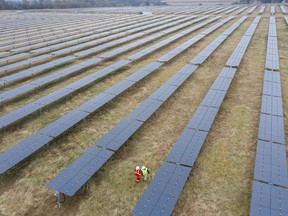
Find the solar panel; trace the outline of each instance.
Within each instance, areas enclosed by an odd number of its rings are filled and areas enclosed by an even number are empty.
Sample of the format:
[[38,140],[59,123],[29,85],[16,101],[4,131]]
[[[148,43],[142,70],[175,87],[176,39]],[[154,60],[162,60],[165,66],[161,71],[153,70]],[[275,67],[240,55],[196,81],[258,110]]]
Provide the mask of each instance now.
[[29,56],[29,54],[25,53],[21,53],[14,55],[5,57],[1,59],[0,60],[0,64],[3,65],[12,63],[16,61],[18,61],[24,58],[28,58]]
[[288,196],[287,189],[285,188],[274,186],[256,181],[253,181],[253,190],[250,209],[250,214],[251,216],[272,215],[287,215],[288,212],[285,203],[288,199]]
[[39,131],[39,133],[50,137],[55,138],[62,134],[79,122],[89,115],[87,112],[85,112],[78,110],[72,110],[62,117],[51,123]]
[[[226,94],[226,92],[225,91],[210,89],[205,96],[200,105],[210,107],[219,108],[221,105],[223,101]],[[217,83],[217,80],[216,81]]]
[[[185,50],[200,40],[206,36],[204,35],[210,34],[210,33],[226,23],[227,22],[232,19],[232,17],[228,17],[219,24],[216,24],[204,31],[198,35],[187,41],[181,45],[172,50],[166,54],[160,57],[157,61],[164,62],[170,61],[173,58],[177,56],[177,55]],[[214,17],[216,18],[209,19],[208,21],[204,22],[201,24],[197,25],[197,28],[199,28],[210,23],[215,21],[216,20],[220,18],[218,17]],[[196,26],[195,27],[196,29]]]
[[90,147],[85,153],[81,155],[79,159],[73,163],[59,175],[53,180],[47,186],[59,192],[61,192],[67,195],[72,196],[82,187],[84,183],[88,181],[91,177],[114,153],[114,152],[95,146]]
[[248,14],[252,14],[252,12],[259,6],[255,6],[251,7],[251,8],[248,12]]
[[280,5],[280,8],[283,14],[286,14],[287,12],[286,7],[285,9],[284,5]]
[[256,157],[254,173],[254,179],[259,181],[268,182],[272,184],[279,185],[287,187],[288,185],[287,167],[286,162],[286,153],[285,146],[283,145],[276,144],[269,142],[258,140]]
[[28,92],[35,89],[38,86],[29,83],[24,85],[23,85],[11,90],[3,92],[4,93],[0,94],[0,104],[5,102],[16,97],[20,96],[24,93]]
[[[287,188],[282,188],[288,186],[286,151],[282,103],[281,87],[280,72],[271,71],[265,70],[264,75],[263,90],[260,120],[258,132],[258,138],[256,154],[256,158],[254,172],[254,181],[253,185],[250,212],[251,215],[263,215],[264,213],[267,215],[284,215],[288,214],[288,209],[284,205],[284,201],[287,197],[282,196],[287,193]],[[266,67],[272,70],[279,69],[279,63],[276,26],[276,22],[275,17],[270,17],[266,62]],[[276,65],[272,61],[276,61]]]
[[38,134],[33,134],[33,135],[29,137],[12,148],[4,152],[0,155],[0,172],[1,174],[5,172],[13,167],[29,155],[33,154],[33,153],[52,140],[52,138]]
[[162,63],[156,62],[152,62],[134,73],[126,78],[124,79],[127,80],[137,82],[144,78],[159,68],[164,64]]
[[273,4],[270,9],[270,14],[273,15],[275,14],[275,6]]
[[283,116],[282,102],[282,98],[278,97],[274,97],[270,95],[262,95],[262,102],[261,109],[261,113],[278,116]]
[[236,10],[236,14],[240,14],[241,13],[249,7],[247,6],[246,6],[242,8],[237,11]]
[[135,207],[132,211],[133,215],[171,215],[174,207],[187,179],[188,176],[191,170],[191,168],[186,167],[170,163],[164,162],[160,168],[154,178],[155,179],[148,187],[139,201]]
[[263,14],[265,10],[266,6],[264,5],[262,6],[261,7],[259,11],[259,14]]
[[17,109],[7,114],[0,117],[0,124],[2,127],[6,127],[9,125],[14,124],[20,120],[23,116],[28,116],[35,112],[37,110],[41,108],[41,105],[33,103],[29,104],[28,104],[22,107],[20,108],[22,109]]

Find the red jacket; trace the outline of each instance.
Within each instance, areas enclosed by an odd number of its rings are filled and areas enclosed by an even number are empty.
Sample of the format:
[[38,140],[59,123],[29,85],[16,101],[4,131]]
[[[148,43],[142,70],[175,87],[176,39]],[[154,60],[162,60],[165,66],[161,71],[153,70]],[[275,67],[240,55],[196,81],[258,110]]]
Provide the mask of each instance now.
[[135,168],[134,172],[135,176],[139,178],[140,176],[141,178],[141,169],[137,170]]

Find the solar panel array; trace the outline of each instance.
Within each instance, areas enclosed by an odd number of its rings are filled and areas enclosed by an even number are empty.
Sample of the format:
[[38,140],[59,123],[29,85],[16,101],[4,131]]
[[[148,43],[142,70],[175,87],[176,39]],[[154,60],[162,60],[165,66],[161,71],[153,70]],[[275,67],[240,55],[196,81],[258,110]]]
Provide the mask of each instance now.
[[[82,70],[92,66],[98,63],[103,61],[104,59],[97,58],[93,58],[88,60],[84,62],[79,63],[78,65],[74,65],[68,68],[39,79],[26,84],[20,86],[9,91],[3,92],[5,93],[0,94],[0,103],[4,103],[10,100],[18,97],[22,95],[38,88],[44,85],[46,85],[59,79],[77,73]],[[136,60],[160,48],[169,44],[178,39],[179,39],[205,25],[208,23],[202,23],[192,27],[186,30],[183,33],[181,32],[150,47],[141,52],[137,53],[128,59]],[[163,34],[157,34],[153,36],[149,37],[149,41],[148,39],[142,40],[142,43],[139,42],[133,43],[133,47],[139,46],[144,43],[154,40],[165,35],[181,29],[195,23],[207,18],[205,15],[204,17],[198,18],[191,21],[187,21],[184,23],[163,31]],[[131,49],[131,46],[127,45],[122,48],[116,49],[118,51],[113,50],[109,52],[109,57],[113,57],[119,54],[127,51]],[[44,66],[46,65],[50,66],[50,63],[46,63],[48,64],[41,65],[42,69],[49,69]],[[111,52],[115,53],[112,56]],[[89,49],[86,51],[90,52]]]
[[[158,69],[164,63],[157,62],[153,62],[146,66],[148,72],[143,76],[141,69],[123,80],[114,85],[105,91],[94,97],[55,121],[49,124],[45,127],[18,144],[4,152],[0,156],[0,173],[3,173],[10,169],[17,164],[28,157],[30,155],[62,134],[67,131],[78,123],[97,110],[119,95],[124,91],[128,89],[147,76],[151,73]],[[87,86],[87,83],[91,83],[90,79],[96,79],[91,75],[83,79],[69,85],[65,88],[58,90],[59,92],[56,94],[53,93],[38,100],[37,103],[32,103],[33,105],[27,108],[26,112],[30,112],[30,110],[35,110],[42,106],[49,104],[51,99],[50,96],[58,98],[61,98],[61,94],[70,94],[73,90],[77,89],[82,86]],[[38,135],[39,134],[50,137],[47,142],[43,142],[35,148],[29,148],[30,142],[30,137]],[[210,30],[216,30],[215,26],[220,27],[221,25],[216,24],[204,31]],[[119,67],[123,67],[120,65],[125,65],[129,63],[129,60],[122,60]],[[138,76],[138,81],[130,81],[131,76]],[[220,17],[210,18],[210,22],[216,21]],[[225,22],[221,21],[222,25],[229,21],[232,17],[225,19]],[[26,154],[22,154],[23,148],[27,149]],[[18,117],[22,113],[18,113],[14,116]],[[204,22],[209,23],[209,20]],[[204,38],[203,33],[201,38]],[[4,120],[9,122],[9,119]],[[112,70],[116,70],[113,67]],[[79,84],[75,86],[75,83]],[[54,98],[51,100],[55,100]]]
[[[100,37],[106,36],[112,33],[116,33],[140,26],[137,22],[140,20],[142,20],[144,25],[153,20],[155,21],[155,18],[142,19],[135,17],[135,21],[129,23],[128,26],[126,22],[132,17],[129,17],[119,20],[111,18],[111,21],[94,22],[92,23],[88,21],[89,25],[83,23],[80,29],[78,22],[77,25],[79,27],[72,29],[74,28],[65,29],[64,33],[57,34],[57,30],[52,36],[48,36],[51,35],[45,31],[43,35],[42,30],[40,33],[40,40],[38,35],[35,40],[35,35],[28,37],[29,40],[23,42],[21,38],[16,39],[9,41],[5,41],[6,46],[1,46],[0,51],[9,51],[15,54],[16,53],[28,51],[41,48],[47,46],[51,46],[59,43],[64,44],[67,46],[70,44],[76,44],[80,42],[84,42],[99,38]],[[116,25],[110,26],[106,25],[112,23]],[[163,20],[163,17],[157,17],[161,20]],[[117,29],[122,30],[118,31]],[[56,47],[59,45],[55,45]],[[66,31],[69,30],[69,32]]]
[[[113,64],[90,75],[74,82],[68,85],[37,100],[19,108],[5,115],[0,117],[0,128],[4,128],[11,125],[36,112],[37,111],[42,109],[53,103],[54,103],[91,84],[113,73],[126,65],[132,61],[130,60],[121,60],[117,63]],[[219,18],[212,18],[208,20],[190,28],[183,31],[165,40],[156,44],[156,46],[148,52],[146,51],[145,55],[154,51],[170,43],[175,40],[185,36],[185,35],[194,31],[218,19]],[[16,93],[12,90],[11,92],[6,92],[0,95],[0,99],[2,97],[2,101],[15,97],[16,96],[12,94]],[[31,83],[33,86],[41,84],[44,78],[40,78],[40,83],[36,80]],[[25,88],[23,89],[29,91],[31,85],[26,85],[27,89]],[[140,52],[143,57],[143,50],[134,55],[139,55]],[[96,57],[95,64],[101,60]],[[23,94],[20,88],[20,93],[18,90],[18,94]],[[52,77],[53,80],[56,77]]]
[[[70,196],[74,195],[79,190],[85,182],[82,181],[83,184],[77,184],[76,187],[74,181],[78,182],[82,177],[82,170],[86,170],[89,166],[92,173],[89,173],[90,177],[102,166],[94,167],[93,162],[83,163],[79,168],[78,172],[74,172],[74,176],[68,180],[65,173],[72,173],[76,163],[77,165],[82,158],[86,158],[85,155],[89,155],[90,149],[101,147],[109,151],[115,152],[138,130],[156,111],[193,73],[198,67],[194,65],[187,64],[162,85],[145,100],[123,119],[112,129],[107,133],[90,148],[75,161],[63,172],[54,179],[48,184],[49,187],[55,190]],[[139,81],[139,77],[133,75],[126,79],[128,80],[133,81]],[[242,18],[236,22],[238,28],[245,19]],[[229,35],[236,29],[234,24],[229,29]],[[103,164],[110,158],[102,159]],[[139,75],[143,77],[143,72]],[[89,179],[87,176],[86,181]]]
[[[216,116],[227,92],[237,70],[236,68],[224,67],[199,106],[175,144],[146,190],[132,211],[133,215],[171,215],[175,205],[185,184],[190,173],[203,145]],[[255,31],[260,19],[256,18],[253,22],[244,36],[252,37],[251,30]],[[250,40],[246,40],[246,48],[248,47]],[[240,47],[244,45],[240,42],[238,46]],[[237,52],[237,47],[233,52],[233,53]]]
[[[279,68],[279,61],[278,56],[272,60],[276,62],[277,67],[272,67],[264,71],[264,78],[260,119],[258,134],[258,138],[256,150],[256,156],[254,172],[254,177],[250,210],[250,216],[275,215],[288,215],[287,203],[288,197],[288,180],[287,171],[286,150],[283,113],[282,105],[281,82]],[[266,62],[266,67],[272,63],[268,53],[271,53],[271,44],[268,42],[272,40],[277,44],[273,48],[275,52],[278,52],[275,17],[270,17]]]
[[[126,31],[119,33],[122,35],[109,35],[109,36],[85,43],[83,43],[64,49],[59,50],[61,51],[52,53],[54,56],[58,55],[69,54],[77,50],[86,49],[92,46],[98,45],[99,43],[107,42],[92,49],[85,50],[85,55],[82,53],[76,53],[75,56],[79,57],[83,57],[89,54],[92,54],[112,47],[116,45],[122,44],[138,38],[142,37],[151,33],[159,31],[171,26],[193,19],[193,17],[189,18],[183,18],[178,21],[174,21],[179,19],[178,17],[164,20],[160,21],[141,27],[125,32]],[[24,67],[29,67],[33,62],[34,58],[30,58],[29,60],[26,60],[12,64],[7,65],[0,68],[0,74],[6,73],[6,74],[20,69]],[[51,59],[51,54],[46,54],[39,56],[35,57],[39,62],[39,58],[47,60]],[[24,74],[39,73],[43,71],[36,68],[34,69],[26,70]],[[127,36],[116,40],[109,42],[109,40],[117,38],[122,36]],[[43,48],[49,51],[53,51],[48,47]],[[69,60],[65,61],[64,62],[65,58],[62,58],[63,63],[67,63]],[[135,33],[135,34],[129,36],[125,35]],[[53,66],[53,64],[50,64],[50,70]],[[3,79],[1,83],[5,83],[5,79]],[[161,37],[160,33],[158,33],[158,37]],[[9,81],[13,80],[13,78],[10,78]],[[56,46],[60,46],[59,42]],[[151,28],[150,31],[146,29]],[[29,73],[30,70],[34,70],[33,71]],[[142,31],[137,34],[138,31]],[[162,24],[169,22],[164,25]],[[146,40],[149,41],[148,37]],[[169,23],[171,21],[175,22]],[[47,66],[48,68],[49,62]],[[151,23],[151,21],[148,22]]]

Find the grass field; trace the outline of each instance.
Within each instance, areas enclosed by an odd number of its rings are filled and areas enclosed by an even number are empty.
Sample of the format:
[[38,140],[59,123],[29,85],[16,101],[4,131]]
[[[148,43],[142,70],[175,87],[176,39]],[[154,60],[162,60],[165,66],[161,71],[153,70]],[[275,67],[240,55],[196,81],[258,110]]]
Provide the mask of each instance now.
[[[15,215],[35,216],[40,215],[130,215],[132,210],[172,147],[224,65],[258,12],[258,7],[248,18],[198,69],[176,92],[117,152],[90,180],[74,197],[67,197],[63,207],[59,209],[53,196],[53,191],[49,190],[46,185],[50,181],[83,153],[131,111],[225,30],[244,14],[236,15],[234,19],[221,27],[187,50],[105,106],[69,131],[22,163],[0,177],[0,215],[10,216]],[[269,8],[265,12],[246,52],[226,97],[174,210],[173,215],[242,216],[249,214],[261,101],[265,64],[269,18]],[[0,146],[0,154],[40,129],[149,63],[216,23],[217,21],[198,30],[138,61],[118,72],[76,93],[71,97],[52,105],[38,113],[32,115],[14,126],[1,131]],[[172,33],[162,38],[111,59],[69,78],[48,85],[26,96],[10,102],[0,108],[0,117],[16,109],[113,63],[169,37]],[[288,138],[288,27],[278,7],[276,14],[283,100],[284,121],[286,138]],[[133,172],[134,166],[144,164],[152,170],[148,182],[141,182],[136,188]],[[36,77],[1,89],[0,94],[37,78]],[[48,72],[37,77],[41,77],[69,66],[69,65]],[[221,14],[223,19],[228,15]],[[71,64],[77,64],[78,60]]]

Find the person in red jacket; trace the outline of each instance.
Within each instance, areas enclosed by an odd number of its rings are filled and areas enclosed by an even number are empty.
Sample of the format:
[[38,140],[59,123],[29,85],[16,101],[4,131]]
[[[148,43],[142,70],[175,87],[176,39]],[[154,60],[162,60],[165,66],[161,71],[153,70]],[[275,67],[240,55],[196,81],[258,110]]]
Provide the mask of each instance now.
[[135,171],[134,169],[134,174],[136,177],[136,186],[138,184],[141,178],[141,170],[139,166],[136,166]]

